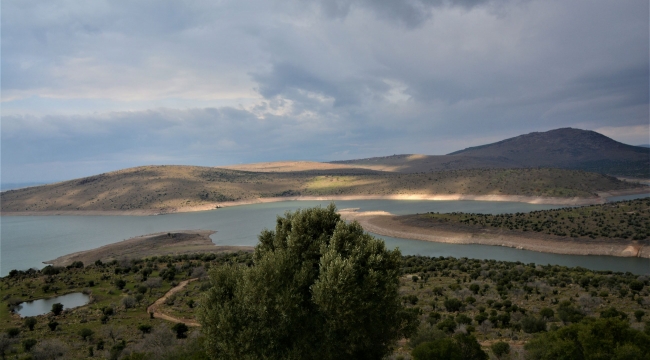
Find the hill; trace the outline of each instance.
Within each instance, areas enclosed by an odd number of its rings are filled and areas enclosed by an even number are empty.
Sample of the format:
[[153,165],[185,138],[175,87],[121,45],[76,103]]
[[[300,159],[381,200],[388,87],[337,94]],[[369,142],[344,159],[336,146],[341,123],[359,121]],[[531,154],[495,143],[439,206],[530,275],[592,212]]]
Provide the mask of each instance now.
[[[270,172],[255,172],[195,166],[148,166],[127,169],[48,185],[6,191],[0,194],[1,213],[40,213],[113,212],[117,214],[145,214],[212,209],[222,206],[287,199],[352,199],[356,198],[467,199],[478,196],[491,196],[489,200],[502,200],[572,204],[601,202],[597,193],[628,190],[638,188],[638,184],[621,181],[613,177],[580,171],[555,169],[484,169],[443,171],[434,173],[399,173],[381,172],[364,169],[334,169],[318,171]],[[587,200],[574,200],[575,196]],[[520,198],[507,198],[514,195]]]
[[337,164],[377,169],[383,167],[402,172],[413,172],[455,169],[486,168],[515,168],[546,167],[563,168],[590,171],[613,175],[641,178],[650,178],[650,149],[642,147],[623,144],[596,132],[569,128],[563,128],[544,132],[535,132],[503,140],[495,143],[472,147],[441,156],[413,155],[400,155],[354,160],[331,162]]

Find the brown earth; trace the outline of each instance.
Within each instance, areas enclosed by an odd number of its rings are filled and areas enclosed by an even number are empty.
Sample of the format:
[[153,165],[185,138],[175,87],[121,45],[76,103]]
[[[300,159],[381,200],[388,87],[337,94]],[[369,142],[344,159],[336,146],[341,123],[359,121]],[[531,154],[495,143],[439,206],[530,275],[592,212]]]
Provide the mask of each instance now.
[[[282,172],[254,172],[196,166],[147,166],[118,171],[59,183],[7,191],[0,193],[1,215],[150,215],[180,212],[211,210],[220,207],[274,201],[296,200],[375,199],[479,200],[569,204],[590,204],[604,201],[597,193],[613,193],[622,191],[647,192],[648,187],[599,174],[572,170],[552,169],[480,169],[443,171],[432,173],[415,173],[407,174],[372,171],[365,169],[329,169]],[[292,169],[318,168],[314,163],[298,162]]]
[[103,262],[126,259],[136,259],[155,256],[191,254],[198,253],[223,253],[241,251],[253,251],[253,247],[245,246],[216,246],[209,237],[216,231],[202,230],[189,230],[166,233],[157,233],[136,237],[90,250],[78,252],[62,256],[44,263],[59,266],[66,266],[76,261],[80,261],[87,265],[99,260]]
[[479,229],[461,224],[437,224],[425,221],[416,215],[397,216],[383,211],[373,212],[358,212],[353,209],[340,211],[342,218],[348,221],[358,221],[366,231],[386,236],[408,239],[457,244],[477,244],[502,246],[548,253],[580,255],[601,255],[650,258],[650,249],[643,243],[635,241],[602,239],[586,240],[535,233],[527,233],[497,229],[483,228]]
[[193,281],[198,280],[198,278],[190,278],[192,279],[185,280],[181,282],[176,286],[169,290],[165,295],[158,299],[151,305],[147,309],[147,314],[153,314],[153,318],[158,318],[172,322],[177,323],[185,323],[187,326],[198,327],[202,326],[199,323],[192,319],[187,319],[175,317],[168,315],[164,313],[159,310],[164,304],[169,297],[183,289],[186,285]]

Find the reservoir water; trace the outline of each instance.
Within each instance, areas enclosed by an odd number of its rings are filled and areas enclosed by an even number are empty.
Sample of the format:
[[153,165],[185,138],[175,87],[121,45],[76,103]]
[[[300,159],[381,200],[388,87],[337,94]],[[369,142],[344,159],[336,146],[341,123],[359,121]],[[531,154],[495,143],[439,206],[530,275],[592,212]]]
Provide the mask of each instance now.
[[[327,206],[330,201],[289,201],[223,208],[209,211],[151,216],[1,216],[0,276],[6,276],[11,269],[43,268],[43,262],[70,253],[87,250],[133,237],[158,232],[181,230],[201,229],[218,231],[210,237],[216,245],[256,245],[257,235],[265,228],[274,229],[276,216],[288,211],[316,206]],[[583,267],[597,270],[628,271],[639,274],[650,274],[650,259],[548,254],[495,246],[446,244],[392,238],[381,236],[390,247],[399,247],[404,255],[448,256],[515,261],[527,263],[552,264]],[[362,211],[384,210],[398,215],[429,212],[513,213],[556,208],[560,206],[502,202],[472,201],[419,201],[362,200],[358,201],[336,201],[337,209],[358,208]]]
[[90,297],[82,293],[72,293],[52,298],[35,300],[30,302],[23,302],[16,308],[15,312],[19,314],[22,317],[36,316],[46,314],[50,312],[53,304],[58,303],[63,304],[63,309],[69,309],[85,305],[90,301]]

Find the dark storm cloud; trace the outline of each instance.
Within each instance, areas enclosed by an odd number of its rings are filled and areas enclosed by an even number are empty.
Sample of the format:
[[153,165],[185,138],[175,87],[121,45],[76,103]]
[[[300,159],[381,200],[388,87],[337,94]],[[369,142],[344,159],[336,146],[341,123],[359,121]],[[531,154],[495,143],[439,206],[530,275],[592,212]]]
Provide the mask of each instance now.
[[312,0],[194,1],[190,2],[124,1],[68,3],[62,0],[9,0],[2,3],[2,181],[33,181],[59,179],[149,163],[166,163],[210,165],[290,159],[330,160],[402,153],[440,154],[524,133],[568,126],[606,131],[629,143],[647,143],[649,82],[648,1],[613,2],[608,0],[404,0]]
[[419,26],[431,17],[433,8],[448,7],[457,7],[468,9],[494,1],[494,0],[408,0],[401,1],[387,0],[320,0],[320,5],[324,14],[332,18],[345,18],[353,7],[358,7],[371,10],[381,18],[391,20],[411,28]]

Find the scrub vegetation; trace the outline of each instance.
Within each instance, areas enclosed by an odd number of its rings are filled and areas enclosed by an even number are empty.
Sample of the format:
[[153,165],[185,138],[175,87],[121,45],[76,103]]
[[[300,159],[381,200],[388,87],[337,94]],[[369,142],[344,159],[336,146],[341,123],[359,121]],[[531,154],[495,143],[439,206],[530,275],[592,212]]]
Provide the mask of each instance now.
[[465,225],[477,228],[493,228],[518,232],[534,232],[564,237],[568,236],[572,238],[596,238],[642,240],[647,240],[650,236],[650,198],[632,200],[588,206],[536,211],[526,213],[500,214],[496,215],[468,213],[431,213],[419,215],[419,218],[437,224],[454,224]]
[[[648,339],[650,315],[650,282],[647,276],[572,268],[485,260],[405,256],[400,259],[399,298],[403,305],[417,316],[417,331],[404,341],[399,341],[390,358],[409,358],[419,346],[427,351],[441,351],[438,347],[472,343],[468,337],[473,337],[488,356],[497,359],[493,345],[502,342],[509,345],[509,354],[497,358],[522,359],[560,358],[559,352],[583,351],[581,343],[570,339],[595,327],[616,328],[618,338],[591,340],[616,342],[619,348],[634,353],[649,354],[643,344],[633,339]],[[0,341],[7,358],[46,358],[44,354],[54,352],[63,354],[60,358],[116,358],[207,359],[202,345],[205,339],[199,328],[190,327],[185,338],[178,339],[172,322],[150,318],[146,307],[180,281],[190,278],[198,278],[166,301],[160,311],[173,317],[197,320],[197,312],[212,284],[207,276],[210,269],[229,265],[253,266],[253,254],[243,252],[227,254],[202,254],[152,258],[65,268],[47,267],[41,270],[15,271],[0,280],[0,294],[3,298],[0,310]],[[91,295],[91,304],[82,307],[64,310],[60,315],[49,314],[21,319],[10,311],[21,301],[50,297],[71,292],[85,292]],[[617,346],[601,347],[610,352],[610,359]],[[566,339],[560,345],[552,346],[558,338]]]
[[639,184],[622,181],[610,176],[573,170],[553,169],[487,169],[453,170],[424,173],[400,173],[354,169],[313,170],[282,172],[255,172],[192,166],[146,166],[107,173],[85,178],[29,188],[5,191],[0,194],[0,201],[3,212],[73,211],[111,211],[115,212],[146,211],[153,213],[162,213],[203,206],[208,208],[230,203],[252,201],[260,198],[308,196],[380,196],[403,195],[511,195],[535,197],[584,198],[595,198],[599,192],[615,191],[638,188]]

